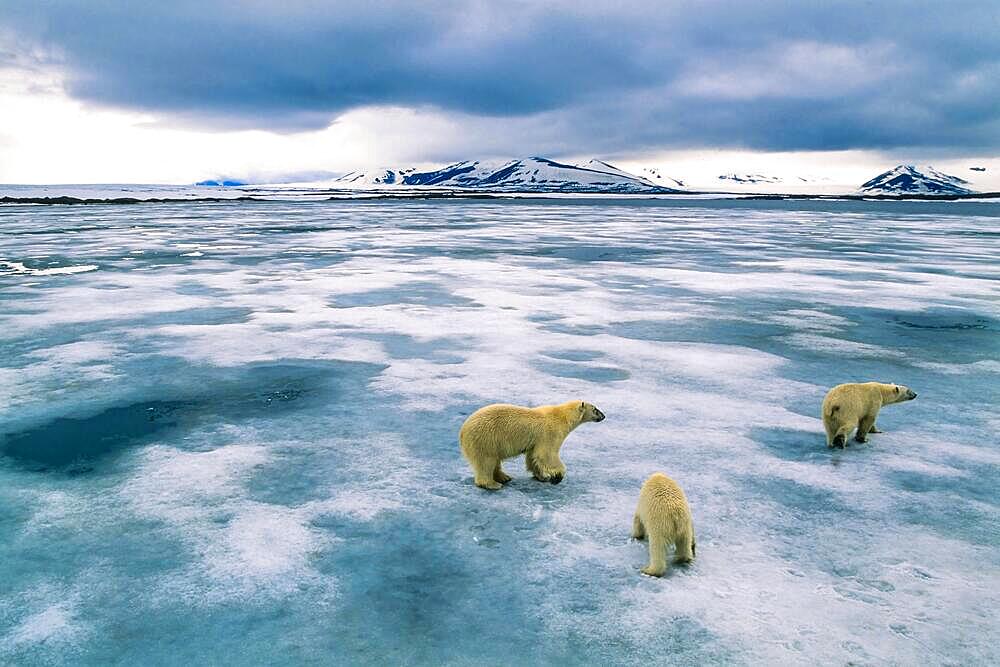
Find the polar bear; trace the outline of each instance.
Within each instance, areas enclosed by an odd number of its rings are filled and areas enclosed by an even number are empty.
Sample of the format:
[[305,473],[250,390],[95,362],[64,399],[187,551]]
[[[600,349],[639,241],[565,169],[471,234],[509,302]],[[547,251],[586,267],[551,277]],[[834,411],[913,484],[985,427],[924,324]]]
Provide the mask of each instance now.
[[855,441],[862,443],[867,442],[867,434],[880,432],[876,426],[876,419],[882,406],[915,399],[918,395],[907,387],[902,385],[874,382],[841,384],[831,389],[827,394],[822,404],[822,417],[827,437],[827,446],[845,448],[847,438],[856,427]]
[[476,486],[491,490],[497,490],[511,479],[501,468],[501,461],[526,453],[526,467],[537,480],[559,484],[565,475],[566,469],[559,457],[559,450],[568,434],[581,424],[587,422],[601,422],[606,416],[592,404],[581,401],[570,401],[557,405],[546,405],[532,408],[506,404],[492,404],[479,409],[467,418],[460,429],[459,438],[461,450],[473,470]]
[[633,521],[632,537],[639,540],[648,538],[649,564],[640,571],[647,575],[659,577],[666,571],[666,550],[671,543],[675,546],[675,563],[687,563],[694,559],[696,547],[694,528],[690,510],[685,494],[676,482],[661,472],[656,472],[645,481],[641,488],[638,505]]

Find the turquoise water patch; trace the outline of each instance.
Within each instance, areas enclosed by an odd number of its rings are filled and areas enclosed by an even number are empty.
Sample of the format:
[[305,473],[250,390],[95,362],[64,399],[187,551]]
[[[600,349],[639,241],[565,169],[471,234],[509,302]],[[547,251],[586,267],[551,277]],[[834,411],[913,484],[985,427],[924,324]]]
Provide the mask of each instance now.
[[251,308],[218,306],[220,307],[202,307],[171,311],[138,314],[132,317],[127,316],[39,327],[32,333],[19,334],[15,331],[12,337],[0,339],[0,354],[6,353],[15,359],[20,355],[70,343],[109,335],[119,337],[123,331],[138,330],[159,326],[210,326],[246,323],[254,312]]
[[785,460],[794,461],[808,461],[821,462],[830,459],[826,446],[825,435],[818,419],[816,420],[821,432],[808,431],[782,428],[754,428],[749,431],[750,438],[761,445],[771,454]]
[[153,437],[178,426],[183,415],[195,406],[191,403],[176,401],[152,401],[113,407],[86,418],[57,418],[38,427],[24,431],[2,434],[0,454],[32,470],[41,471],[72,466],[74,471],[86,471],[88,464],[103,456],[125,448],[149,441]]
[[562,363],[541,359],[532,363],[537,369],[554,376],[586,380],[591,382],[600,383],[616,382],[626,380],[630,377],[630,373],[623,369],[607,366],[586,365],[581,363]]
[[382,344],[390,357],[398,359],[425,359],[444,364],[455,364],[460,363],[465,359],[460,355],[450,351],[468,349],[468,342],[446,337],[423,340],[408,335],[391,333],[379,334],[356,333],[351,335],[376,341]]
[[[363,385],[380,368],[369,364],[341,362],[301,365],[287,363],[257,364],[235,369],[185,368],[174,360],[175,375],[161,390],[163,397],[149,400],[124,401],[85,416],[60,416],[41,423],[0,434],[0,462],[4,458],[27,469],[40,472],[59,470],[76,474],[92,471],[101,460],[127,449],[147,444],[156,439],[181,437],[181,433],[216,422],[274,419],[287,412],[303,410],[337,399],[347,386],[359,382]],[[197,377],[197,384],[186,384]]]
[[550,321],[544,320],[539,320],[549,322],[541,326],[541,329],[549,332],[583,336],[592,336],[606,333],[607,329],[602,325],[572,324],[568,324],[555,320]]
[[[899,520],[926,529],[946,540],[960,540],[974,546],[990,547],[994,549],[1000,547],[1000,516],[995,505],[972,505],[946,492],[917,492],[898,498],[894,504],[893,513]],[[991,555],[993,567],[1000,567],[1000,556]],[[938,554],[938,558],[948,558],[948,554]],[[956,548],[964,548],[956,544]]]
[[663,254],[662,249],[639,246],[591,246],[584,244],[564,246],[557,245],[539,248],[533,254],[545,257],[557,257],[582,262],[604,262],[637,261]]
[[551,357],[557,359],[569,361],[591,361],[605,356],[603,352],[588,350],[555,350],[544,352],[545,356]]
[[792,511],[797,519],[804,519],[815,514],[835,515],[851,511],[838,494],[828,490],[788,479],[773,477],[755,477],[747,479],[747,485],[756,492],[761,494],[771,501]]
[[425,282],[415,282],[386,288],[346,294],[338,294],[331,302],[332,307],[341,308],[383,306],[397,304],[420,305],[435,307],[482,307],[482,305],[474,300],[455,294],[435,283]]
[[997,494],[996,479],[996,469],[986,465],[974,467],[963,474],[954,474],[936,475],[914,471],[894,470],[885,474],[886,479],[894,485],[908,492],[952,494],[963,499],[971,499],[981,503],[995,506],[1000,514],[1000,498]]

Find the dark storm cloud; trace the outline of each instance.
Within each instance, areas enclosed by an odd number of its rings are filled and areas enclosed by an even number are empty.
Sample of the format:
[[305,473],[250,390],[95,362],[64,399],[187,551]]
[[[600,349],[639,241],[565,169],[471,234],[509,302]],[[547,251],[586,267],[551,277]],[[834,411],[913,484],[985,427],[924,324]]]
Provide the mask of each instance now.
[[8,34],[55,59],[65,71],[71,96],[94,103],[156,112],[189,123],[214,127],[295,130],[323,127],[348,109],[376,105],[428,107],[462,114],[506,119],[548,117],[561,134],[549,141],[567,150],[613,146],[623,150],[681,146],[748,147],[769,150],[932,146],[962,150],[1000,148],[1000,6],[994,2],[785,2],[623,3],[477,3],[171,2],[155,3],[6,1],[0,11],[0,24]]

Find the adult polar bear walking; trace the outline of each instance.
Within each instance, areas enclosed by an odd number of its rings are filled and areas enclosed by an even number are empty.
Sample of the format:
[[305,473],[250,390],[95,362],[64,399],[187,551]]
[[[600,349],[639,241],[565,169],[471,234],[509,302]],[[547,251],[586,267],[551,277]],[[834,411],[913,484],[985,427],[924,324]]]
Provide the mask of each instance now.
[[501,469],[502,460],[526,454],[526,467],[537,480],[559,484],[565,475],[566,469],[559,457],[559,450],[568,434],[582,423],[602,421],[606,416],[592,404],[581,401],[570,401],[557,405],[546,405],[532,408],[506,404],[492,404],[479,409],[467,418],[460,429],[459,438],[462,452],[472,468],[476,486],[491,490],[498,490],[512,478]]
[[641,540],[648,537],[649,564],[641,570],[644,574],[658,577],[663,575],[667,569],[666,550],[670,544],[675,545],[675,562],[680,563],[690,562],[695,556],[696,545],[692,517],[685,494],[676,482],[664,474],[656,471],[642,485],[637,509],[633,521],[632,537]]
[[827,438],[827,446],[845,448],[847,438],[856,428],[855,442],[865,443],[869,433],[879,433],[875,422],[882,406],[916,399],[917,394],[908,387],[901,385],[875,382],[842,384],[830,389],[823,402],[821,411]]

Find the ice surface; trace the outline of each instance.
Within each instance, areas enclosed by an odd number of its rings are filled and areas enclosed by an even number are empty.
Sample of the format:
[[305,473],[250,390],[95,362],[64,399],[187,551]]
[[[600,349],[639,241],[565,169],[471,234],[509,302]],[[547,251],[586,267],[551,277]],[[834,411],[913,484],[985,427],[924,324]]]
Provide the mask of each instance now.
[[[4,206],[0,216],[0,662],[23,664],[780,664],[998,664],[1000,557],[998,406],[1000,395],[1000,205],[983,203],[510,201],[188,203],[74,207]],[[562,453],[569,474],[560,486],[535,483],[517,460],[506,464],[515,481],[493,495],[475,488],[457,445],[457,429],[470,412],[487,402],[547,403],[574,397],[592,400],[609,418],[571,434]],[[639,485],[656,469],[677,478],[691,501],[698,538],[697,561],[658,580],[639,575],[647,547],[628,538]],[[905,383],[920,393],[917,401],[884,409],[871,444],[827,451],[817,411],[827,387],[868,378]]]

